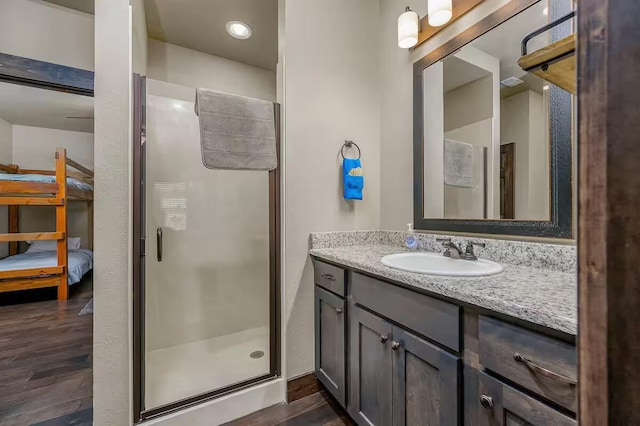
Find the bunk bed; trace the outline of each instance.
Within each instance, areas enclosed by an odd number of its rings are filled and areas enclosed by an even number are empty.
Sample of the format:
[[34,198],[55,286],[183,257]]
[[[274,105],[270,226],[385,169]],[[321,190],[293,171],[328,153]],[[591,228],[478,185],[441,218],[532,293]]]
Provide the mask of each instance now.
[[[9,242],[9,257],[0,261],[0,292],[50,287],[57,287],[57,297],[60,302],[68,299],[70,279],[67,222],[67,209],[70,201],[77,200],[88,203],[89,227],[92,228],[93,206],[93,171],[68,158],[65,149],[57,148],[55,155],[55,171],[22,169],[16,165],[0,165],[0,205],[8,206],[9,233],[0,234],[0,242]],[[55,206],[55,232],[19,233],[19,206]],[[48,259],[41,254],[18,254],[18,243],[22,241],[28,242],[41,241],[51,241],[51,248],[58,260]],[[71,280],[77,282],[85,270],[92,267],[92,255],[84,253],[91,258],[86,261],[78,260],[73,254]],[[67,166],[74,168],[77,172],[67,171]]]

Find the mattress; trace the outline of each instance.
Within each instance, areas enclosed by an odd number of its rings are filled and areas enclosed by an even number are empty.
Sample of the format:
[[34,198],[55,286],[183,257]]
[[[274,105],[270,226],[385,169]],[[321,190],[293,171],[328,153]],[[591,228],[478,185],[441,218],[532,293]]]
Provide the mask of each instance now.
[[[55,176],[38,174],[12,174],[0,173],[0,181],[12,181],[29,182],[52,183],[56,182]],[[68,177],[67,180],[67,185],[76,189],[86,191],[93,191],[93,187],[92,185],[77,179]]]
[[[43,251],[45,252],[26,253],[10,256],[4,259],[0,260],[0,271],[7,271],[57,266],[57,251]],[[85,249],[68,250],[68,283],[71,285],[79,282],[85,274],[91,270],[93,266],[93,252]]]

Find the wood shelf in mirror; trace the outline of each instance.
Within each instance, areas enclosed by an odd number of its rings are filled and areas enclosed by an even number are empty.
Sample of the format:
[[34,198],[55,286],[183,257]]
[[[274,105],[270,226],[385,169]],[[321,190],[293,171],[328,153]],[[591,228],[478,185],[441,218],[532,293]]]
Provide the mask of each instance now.
[[574,34],[569,36],[545,47],[522,57],[518,61],[518,65],[524,70],[533,73],[542,78],[575,95],[577,93],[576,74],[576,60],[575,51],[576,43]]

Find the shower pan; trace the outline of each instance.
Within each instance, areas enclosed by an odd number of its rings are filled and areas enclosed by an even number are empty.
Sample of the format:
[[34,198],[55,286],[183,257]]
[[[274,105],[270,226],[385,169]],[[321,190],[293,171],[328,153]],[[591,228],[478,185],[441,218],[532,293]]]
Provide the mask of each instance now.
[[[201,158],[198,119],[194,112],[195,89],[134,76],[134,219],[134,411],[135,421],[144,420],[212,399],[279,376],[279,225],[279,168],[271,172],[260,171],[213,170],[205,168]],[[279,107],[275,105],[276,123],[279,123]]]

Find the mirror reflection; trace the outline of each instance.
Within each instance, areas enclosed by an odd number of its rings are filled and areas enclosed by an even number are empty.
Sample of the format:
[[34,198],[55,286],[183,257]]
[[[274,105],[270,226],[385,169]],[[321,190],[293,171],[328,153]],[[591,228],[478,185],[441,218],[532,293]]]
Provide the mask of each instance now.
[[[424,150],[423,168],[424,214],[425,218],[549,221],[550,217],[550,90],[562,90],[531,73],[524,72],[517,62],[521,55],[520,42],[526,34],[548,22],[546,2],[539,3],[481,36],[451,55],[423,70]],[[529,42],[530,52],[548,45],[550,36],[548,31]]]

